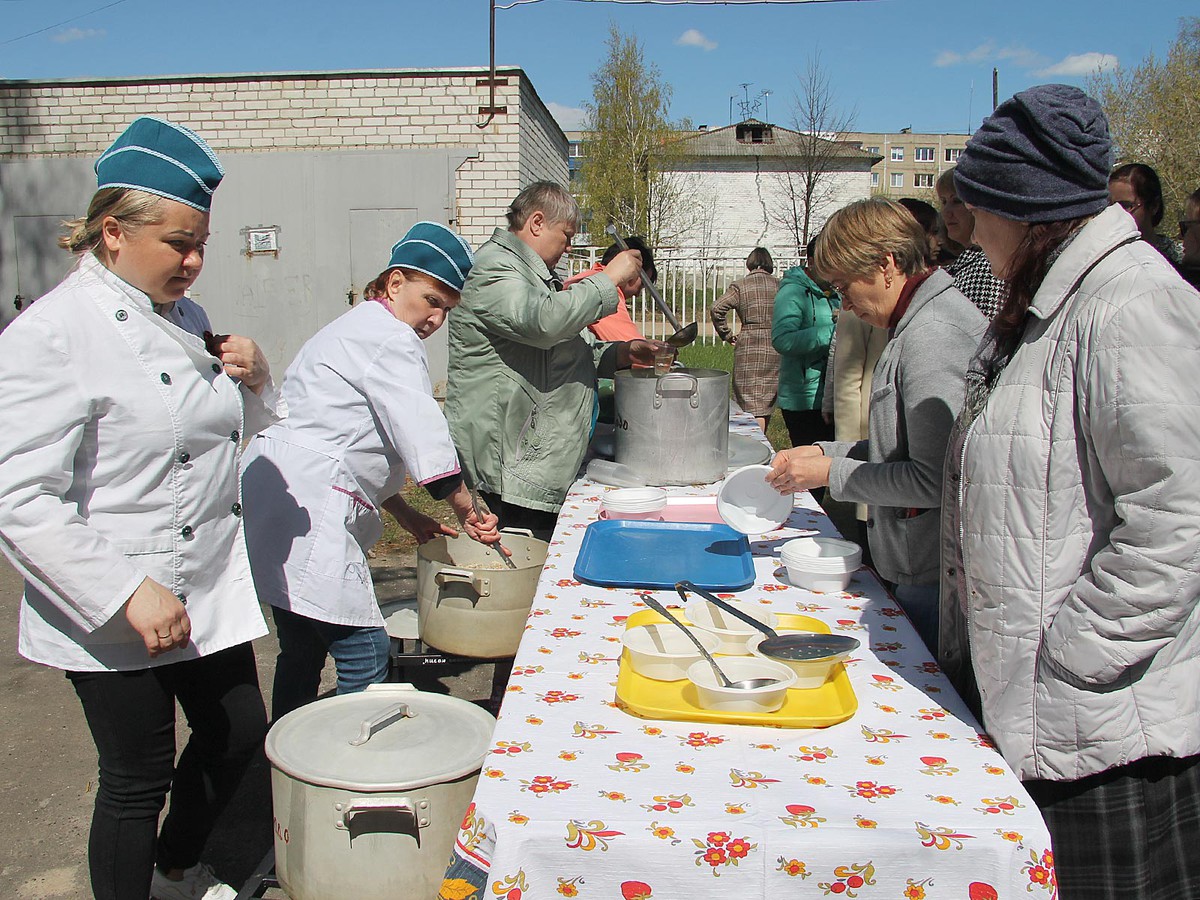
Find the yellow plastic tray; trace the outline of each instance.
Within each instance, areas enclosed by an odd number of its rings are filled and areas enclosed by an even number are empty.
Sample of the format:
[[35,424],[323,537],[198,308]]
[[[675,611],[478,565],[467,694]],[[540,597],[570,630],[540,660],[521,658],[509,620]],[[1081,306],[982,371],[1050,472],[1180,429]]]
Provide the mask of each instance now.
[[[858,708],[857,699],[844,666],[839,665],[834,676],[818,689],[789,689],[783,706],[775,712],[721,712],[704,709],[697,704],[695,687],[688,680],[660,681],[647,678],[635,672],[629,660],[628,651],[622,651],[616,688],[616,701],[622,709],[642,718],[771,726],[783,728],[816,728],[825,727],[850,719]],[[814,618],[797,614],[778,614],[778,625],[781,630],[803,630],[829,634],[828,625]],[[651,610],[642,610],[628,616],[626,628],[666,621],[663,617]],[[671,610],[682,621],[688,621],[681,611]]]

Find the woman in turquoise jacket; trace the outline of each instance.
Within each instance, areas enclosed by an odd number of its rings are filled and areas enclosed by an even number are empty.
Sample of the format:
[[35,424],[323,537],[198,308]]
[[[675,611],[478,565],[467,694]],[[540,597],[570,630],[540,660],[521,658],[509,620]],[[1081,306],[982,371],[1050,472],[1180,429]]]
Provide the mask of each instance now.
[[832,428],[824,419],[821,410],[829,346],[834,332],[836,295],[829,295],[798,265],[785,272],[775,298],[772,329],[772,344],[780,356],[780,373],[777,405],[781,410],[793,447],[832,439]]

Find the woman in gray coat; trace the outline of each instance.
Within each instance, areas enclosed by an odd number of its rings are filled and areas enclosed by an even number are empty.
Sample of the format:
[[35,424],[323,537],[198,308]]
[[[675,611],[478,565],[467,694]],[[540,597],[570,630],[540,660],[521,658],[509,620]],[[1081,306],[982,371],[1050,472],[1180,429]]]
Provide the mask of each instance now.
[[928,647],[936,648],[939,578],[939,527],[943,466],[948,434],[961,405],[967,367],[987,327],[986,319],[956,287],[947,272],[927,267],[928,238],[906,208],[886,199],[859,200],[833,214],[814,246],[814,267],[842,296],[843,307],[871,325],[889,329],[890,337],[873,372],[868,440],[856,442],[822,442],[779,452],[772,462],[771,483],[782,493],[827,486],[834,499],[868,504],[868,537],[874,563]]
[[1061,899],[1165,900],[1200,897],[1200,721],[1200,426],[1200,328],[1195,312],[1200,298],[1141,236],[1133,218],[1119,206],[1108,207],[1109,134],[1101,107],[1077,88],[1048,84],[1019,93],[986,119],[961,156],[956,172],[957,192],[975,215],[975,237],[1009,291],[968,384],[968,397],[951,438],[946,483],[941,661],[959,689],[969,695],[976,678],[984,725],[1041,810],[1051,833]]

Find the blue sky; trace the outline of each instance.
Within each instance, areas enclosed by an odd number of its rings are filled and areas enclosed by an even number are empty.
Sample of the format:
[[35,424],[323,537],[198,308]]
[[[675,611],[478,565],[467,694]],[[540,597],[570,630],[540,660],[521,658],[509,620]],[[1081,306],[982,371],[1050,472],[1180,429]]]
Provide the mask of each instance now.
[[[1134,65],[1150,53],[1165,55],[1182,16],[1200,14],[1196,0],[1152,0],[1139,4],[1094,0],[959,0],[873,0],[785,5],[628,5],[580,0],[540,0],[497,12],[497,63],[522,66],[565,128],[573,128],[591,89],[590,75],[602,59],[609,21],[638,36],[674,92],[671,115],[718,128],[739,116],[738,100],[770,91],[756,113],[786,126],[797,73],[818,53],[843,107],[853,110],[860,130],[968,131],[990,108],[992,67],[1000,67],[1000,99],[1030,85],[1053,80],[1083,85],[1086,72],[1100,65]],[[218,0],[179,5],[147,0],[0,0],[0,78],[28,79],[274,71],[478,66],[488,64],[488,0],[295,0],[272,3]]]

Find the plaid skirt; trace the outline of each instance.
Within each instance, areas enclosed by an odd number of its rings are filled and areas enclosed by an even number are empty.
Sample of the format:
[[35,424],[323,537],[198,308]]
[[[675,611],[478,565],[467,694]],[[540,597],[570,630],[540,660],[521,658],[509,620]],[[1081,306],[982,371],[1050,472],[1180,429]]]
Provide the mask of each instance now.
[[1024,785],[1042,813],[1052,837],[1059,900],[1193,900],[1200,897],[1200,755],[1186,758],[1150,757],[1072,782],[1028,781]]

